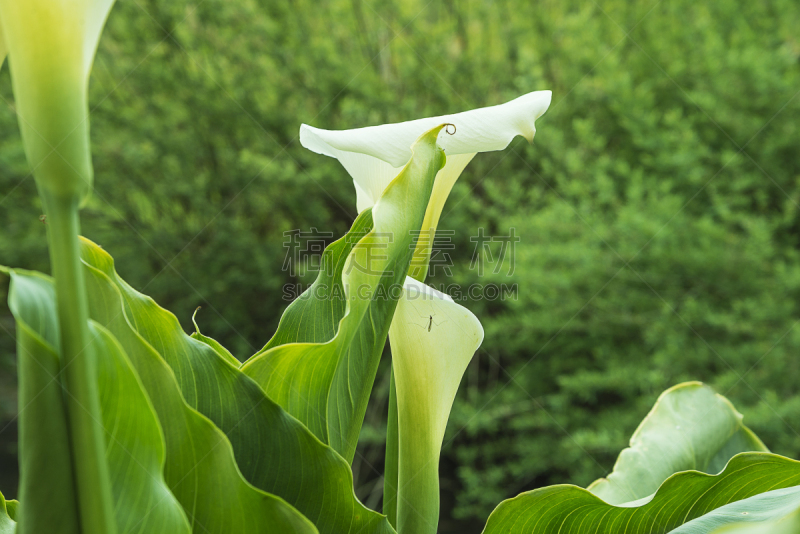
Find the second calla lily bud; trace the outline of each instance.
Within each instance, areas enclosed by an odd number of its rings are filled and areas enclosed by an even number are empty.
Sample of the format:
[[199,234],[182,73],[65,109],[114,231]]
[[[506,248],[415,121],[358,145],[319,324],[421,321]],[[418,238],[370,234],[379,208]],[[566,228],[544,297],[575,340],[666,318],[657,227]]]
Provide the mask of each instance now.
[[0,0],[0,22],[8,53],[17,112],[27,157],[41,192],[58,197],[82,199],[90,193],[93,177],[89,140],[88,84],[91,67],[101,32],[114,0]]
[[397,401],[399,456],[397,490],[396,526],[399,534],[436,534],[439,514],[439,482],[438,473],[440,452],[450,411],[464,372],[483,339],[483,329],[477,318],[468,310],[453,301],[451,297],[407,276],[402,297],[398,303],[390,329],[390,340]]

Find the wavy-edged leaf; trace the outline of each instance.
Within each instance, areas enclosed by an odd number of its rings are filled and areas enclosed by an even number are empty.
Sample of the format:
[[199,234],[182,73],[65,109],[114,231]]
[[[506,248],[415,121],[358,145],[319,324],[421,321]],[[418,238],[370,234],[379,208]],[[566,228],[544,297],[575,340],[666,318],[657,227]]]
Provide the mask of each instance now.
[[[102,423],[105,431],[106,451],[114,502],[114,515],[119,534],[150,533],[154,532],[189,533],[190,527],[182,509],[168,488],[163,476],[164,456],[164,442],[156,415],[122,347],[110,333],[91,321],[89,326],[93,347],[100,398]],[[58,337],[55,293],[52,279],[38,273],[11,270],[10,306],[19,325],[20,345],[29,351],[21,354],[20,359],[31,357],[30,350],[36,340],[37,361],[58,361]],[[64,510],[55,504],[58,500],[46,507],[35,494],[40,491],[73,494],[73,486],[51,478],[42,472],[43,477],[31,484],[32,501],[22,500],[21,530],[34,533],[33,527],[46,529],[37,532],[64,532],[60,515]],[[48,457],[38,459],[54,469],[59,469]],[[60,449],[60,443],[44,442],[40,446]],[[41,514],[48,516],[48,524],[35,518]],[[56,374],[49,377],[53,384],[60,385]],[[79,498],[93,498],[89,495]]]
[[610,504],[622,504],[649,496],[672,474],[680,471],[695,470],[714,474],[720,472],[733,456],[742,452],[768,452],[767,448],[742,422],[742,416],[728,400],[700,382],[688,382],[674,386],[663,393],[632,436],[629,447],[621,452],[611,474],[606,478],[596,480],[586,489]]
[[138,533],[147,534],[159,532],[179,533],[190,532],[190,526],[182,508],[167,486],[163,473],[165,454],[164,439],[155,412],[122,347],[112,334],[94,322],[90,322],[89,328],[94,344],[101,411],[107,446],[106,457],[109,464],[115,508],[115,517],[119,533]]
[[[101,404],[101,414],[106,440],[106,455],[112,480],[112,489],[115,506],[115,518],[119,533],[150,532],[189,532],[189,526],[181,508],[166,486],[163,477],[164,446],[158,422],[146,396],[122,349],[109,333],[96,325],[90,324]],[[12,290],[10,294],[10,303],[19,324],[26,328],[39,328],[34,334],[40,342],[39,350],[47,351],[52,359],[58,359],[55,347],[58,342],[54,287],[50,279],[38,273],[12,271]],[[53,487],[57,481],[45,474],[32,489],[33,501],[24,501],[23,529],[27,532],[43,525],[37,516],[54,514],[48,529],[64,532],[58,508],[53,514],[54,503],[42,503],[36,495],[40,492],[55,491],[68,494],[74,492],[71,485]],[[56,470],[61,466],[52,465],[52,460],[46,457],[38,459]],[[59,448],[59,443],[45,442],[48,447]],[[50,379],[60,387],[56,374]]]
[[[437,173],[445,163],[444,153],[436,143],[441,125],[421,135],[413,146],[411,159],[385,190],[372,211],[373,227],[350,251],[343,269],[342,281],[347,306],[333,338],[323,343],[309,333],[291,336],[282,332],[277,339],[315,340],[268,346],[245,363],[241,369],[258,382],[268,394],[307,426],[322,440],[341,453],[348,461],[352,461],[370,393],[393,314],[413,253]],[[298,328],[294,309],[283,329],[299,331],[315,328],[317,320],[311,315],[325,303],[313,303],[313,293],[308,301],[298,306],[298,310],[309,311],[308,317]],[[329,314],[325,312],[323,322],[330,322]],[[366,214],[357,223],[366,223]]]
[[87,282],[90,289],[102,283],[109,291],[105,294],[94,291],[94,311],[100,310],[108,314],[100,323],[109,328],[126,348],[133,367],[137,373],[163,428],[166,457],[164,476],[167,484],[185,511],[194,532],[228,534],[245,534],[256,531],[263,532],[314,534],[316,530],[308,520],[281,499],[253,487],[242,476],[237,467],[231,446],[225,435],[207,418],[186,404],[182,397],[172,371],[155,351],[131,329],[118,327],[126,325],[121,298],[114,285],[98,271],[87,269]]
[[0,534],[15,534],[17,525],[13,517],[13,511],[9,511],[8,506],[11,501],[6,501],[1,492],[0,495]]
[[800,485],[767,492],[723,506],[683,525],[672,531],[673,534],[797,534],[800,530]]
[[734,457],[720,474],[714,475],[691,471],[674,474],[663,483],[653,497],[620,506],[610,505],[584,488],[566,485],[551,486],[523,493],[500,504],[489,517],[484,534],[512,533],[519,534],[584,534],[588,532],[602,532],[618,534],[656,534],[669,532],[680,525],[727,504],[772,490],[800,485],[800,462],[768,453],[743,453]]
[[[185,506],[194,499],[204,499],[193,506],[189,514],[211,532],[234,532],[227,522],[243,527],[236,532],[292,532],[287,528],[256,522],[256,512],[268,505],[274,507],[284,499],[307,517],[323,533],[340,534],[360,532],[364,534],[392,532],[385,517],[365,508],[354,495],[352,473],[346,461],[268,397],[260,387],[211,346],[186,334],[175,316],[132,288],[116,273],[111,255],[84,238],[82,248],[91,317],[109,328],[126,346],[165,427],[168,447],[167,474],[175,470],[173,490]],[[226,482],[214,482],[217,469]],[[191,468],[197,460],[202,460],[202,469]]]

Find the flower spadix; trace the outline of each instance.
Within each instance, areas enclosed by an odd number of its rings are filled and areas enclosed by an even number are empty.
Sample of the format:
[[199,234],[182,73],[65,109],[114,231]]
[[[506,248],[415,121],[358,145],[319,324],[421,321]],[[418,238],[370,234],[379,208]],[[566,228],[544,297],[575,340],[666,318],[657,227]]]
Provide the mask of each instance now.
[[483,339],[483,329],[477,318],[468,310],[453,301],[451,297],[407,276],[390,329],[390,340],[397,401],[399,454],[397,492],[397,529],[399,533],[436,533],[439,514],[439,491],[438,472],[440,452],[448,419],[462,376]]
[[8,53],[17,112],[27,157],[40,190],[63,197],[70,196],[85,197],[90,190],[93,176],[90,155],[87,95],[90,70],[101,32],[113,0],[0,0],[0,22]]
[[522,136],[532,143],[536,131],[535,122],[547,109],[551,100],[551,91],[535,91],[503,104],[444,116],[419,119],[400,123],[337,131],[319,129],[303,124],[300,130],[300,143],[312,151],[338,159],[353,179],[357,195],[357,208],[359,212],[374,205],[386,187],[411,157],[410,146],[422,133],[437,125],[447,123],[455,126],[453,135],[441,135],[438,142],[447,155],[447,164],[438,173],[422,227],[411,274],[414,278],[424,279],[427,272],[427,260],[435,231],[445,203],[455,182],[472,158],[478,153],[505,149],[514,137]]

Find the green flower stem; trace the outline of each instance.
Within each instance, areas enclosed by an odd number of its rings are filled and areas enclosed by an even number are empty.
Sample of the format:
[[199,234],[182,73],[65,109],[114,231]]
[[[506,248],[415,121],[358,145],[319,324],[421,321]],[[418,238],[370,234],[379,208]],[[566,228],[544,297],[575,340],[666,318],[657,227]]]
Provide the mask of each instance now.
[[392,369],[390,377],[390,383],[389,402],[385,456],[384,475],[383,512],[387,517],[391,525],[397,529],[397,503],[398,481],[398,419],[396,390],[394,373]]
[[64,386],[72,456],[82,534],[113,534],[116,530],[108,469],[105,457],[105,449],[95,368],[88,326],[88,306],[84,279],[79,256],[79,222],[78,207],[80,200],[79,195],[59,196],[41,190],[47,218],[48,234],[52,273],[55,279],[60,335],[60,347],[62,382]]

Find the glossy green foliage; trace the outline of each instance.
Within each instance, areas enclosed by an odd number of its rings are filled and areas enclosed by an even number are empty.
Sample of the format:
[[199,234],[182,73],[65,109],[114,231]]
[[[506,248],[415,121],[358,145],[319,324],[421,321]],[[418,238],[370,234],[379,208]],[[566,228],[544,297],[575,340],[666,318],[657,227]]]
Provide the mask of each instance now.
[[[779,488],[789,488],[800,483],[800,462],[767,453],[764,445],[742,422],[742,417],[728,400],[700,382],[689,382],[674,386],[663,393],[633,435],[629,447],[622,451],[611,474],[594,482],[587,490],[569,485],[551,486],[527,492],[500,504],[489,518],[485,532],[524,532],[528,534],[543,532],[577,533],[588,531],[623,533],[667,532],[695,518],[706,526],[731,515],[716,508]],[[764,516],[754,516],[753,521],[764,521]],[[781,496],[783,501],[795,498]]]
[[611,532],[622,534],[652,534],[667,533],[687,521],[701,516],[723,505],[771,490],[789,487],[800,484],[800,462],[767,453],[743,453],[733,458],[719,475],[709,475],[692,471],[675,474],[664,482],[652,498],[645,503],[633,503],[620,507],[610,505],[586,490],[573,486],[552,486],[524,493],[517,497],[503,502],[491,515],[484,530],[485,534],[520,532],[527,534],[580,534],[588,531]]
[[368,208],[358,216],[347,234],[327,247],[320,260],[319,275],[301,297],[295,300],[286,308],[276,331],[259,353],[265,352],[278,346],[290,343],[325,343],[335,336],[340,321],[345,314],[347,301],[342,277],[347,259],[353,248],[373,227],[372,210]]
[[[96,245],[84,239],[83,250],[91,316],[106,326],[141,356],[134,361],[155,405],[163,408],[159,418],[165,422],[168,450],[167,474],[175,472],[173,490],[184,505],[190,505],[200,524],[216,532],[277,528],[268,526],[281,517],[301,533],[305,529],[282,500],[264,492],[282,497],[306,516],[322,533],[357,532],[391,532],[383,516],[367,510],[354,496],[350,468],[338,454],[318,440],[300,423],[267,397],[257,385],[211,346],[184,333],[174,315],[160,307],[151,299],[134,290],[117,275],[112,258]],[[212,493],[201,494],[194,490],[198,485],[218,488]],[[230,490],[218,493],[220,484],[213,479],[222,476]],[[215,501],[203,506],[191,504],[198,496]],[[192,467],[199,460],[203,469]]]
[[[115,271],[113,259],[101,248],[86,239],[81,241],[82,273],[87,289],[90,318],[99,322],[89,324],[108,451],[105,459],[112,481],[115,517],[120,532],[207,532],[392,533],[386,518],[365,508],[354,495],[349,465],[334,449],[318,440],[311,431],[273,402],[253,380],[240,371],[232,355],[220,344],[198,332],[187,336],[174,316],[128,285]],[[336,405],[337,416],[347,421],[355,443],[396,300],[379,294],[370,299],[349,290],[359,284],[371,293],[403,282],[413,250],[414,229],[419,228],[437,171],[444,165],[444,154],[436,143],[440,126],[420,137],[410,163],[387,190],[373,212],[365,212],[342,242],[348,244],[340,255],[347,264],[374,270],[343,278],[353,286],[338,284],[349,297],[341,327],[330,344],[314,344],[318,362],[333,361],[330,390],[363,391],[349,406]],[[23,469],[23,496],[27,487],[32,497],[23,501],[21,523],[26,532],[55,530],[82,532],[79,520],[65,521],[85,496],[64,490],[72,487],[70,465],[80,461],[68,447],[68,423],[64,418],[59,385],[58,327],[53,283],[43,275],[12,272],[11,306],[18,321],[24,396],[42,404],[39,411],[48,424],[30,420],[37,410],[23,413],[23,459],[30,458],[36,469]],[[370,249],[388,236],[394,246],[376,265]],[[313,328],[317,321],[331,322],[325,313],[296,322],[300,329]],[[63,480],[42,486],[53,465]],[[302,394],[312,394],[319,384],[299,384]],[[63,452],[64,460],[54,463],[49,447]],[[332,295],[323,295],[318,309],[326,311]],[[42,500],[44,486],[53,492],[50,504]],[[374,212],[382,234],[370,231]],[[334,264],[334,276],[342,277],[343,266]],[[138,466],[145,473],[137,479],[133,474]],[[357,365],[367,369],[365,373],[351,372]],[[334,378],[343,372],[345,376],[338,384]]]
[[[304,423],[322,440],[330,445],[348,460],[352,461],[366,408],[391,321],[410,263],[437,173],[445,164],[444,151],[435,143],[443,125],[422,134],[412,147],[412,157],[403,170],[388,186],[372,210],[372,228],[352,249],[342,265],[330,262],[332,274],[343,270],[342,279],[331,287],[343,291],[348,306],[341,318],[334,315],[340,308],[335,307],[321,315],[326,324],[339,323],[335,336],[323,342],[302,342],[268,346],[245,363],[241,370],[260,384],[268,394]],[[291,314],[311,315],[320,306],[312,287],[308,296]],[[314,315],[296,330],[295,340],[315,339],[314,334],[299,332],[314,329],[317,321]],[[357,231],[363,231],[364,215],[355,224]],[[293,329],[295,322],[287,321],[284,328]],[[330,275],[322,273],[323,281]],[[330,325],[322,331],[330,332]]]
[[609,504],[619,505],[649,496],[672,474],[681,471],[696,470],[712,474],[720,472],[734,455],[743,452],[757,451],[766,452],[767,448],[742,422],[742,417],[727,399],[717,394],[709,387],[697,382],[679,384],[664,392],[631,438],[630,447],[622,451],[611,474],[592,483],[587,489]]
[[[122,533],[172,532],[189,534],[190,529],[184,512],[168,488],[163,473],[165,447],[158,419],[122,346],[107,330],[92,322],[90,327],[106,445],[105,457],[111,477],[116,527]],[[34,405],[31,413],[22,412],[27,421],[20,441],[26,463],[22,467],[23,500],[18,515],[21,532],[81,532],[75,513],[77,500],[91,496],[75,495],[69,476],[69,466],[74,460],[69,455],[68,441],[56,434],[59,408],[63,409],[47,386],[40,390],[42,402],[50,402],[50,412],[45,414],[43,405]],[[39,380],[25,385],[60,386],[59,373],[49,374],[50,369],[39,362],[59,362],[59,357],[54,285],[51,279],[39,273],[15,270],[11,274],[10,306],[17,320],[21,360],[32,360],[31,367],[22,376],[40,376]],[[45,419],[30,420],[37,413]],[[61,463],[66,453],[66,465]]]
[[129,533],[173,532],[178,533],[190,533],[190,526],[182,509],[168,488],[163,475],[165,447],[160,425],[150,402],[121,345],[108,331],[94,324],[90,324],[90,335],[94,335],[94,342],[97,367],[97,380],[100,387],[100,399],[107,446],[106,457],[112,477],[112,485],[118,532]]
[[800,485],[788,488],[773,490],[723,506],[699,518],[693,520],[672,531],[673,534],[795,534],[800,531]]
[[[280,499],[255,488],[244,479],[236,463],[230,442],[219,428],[185,401],[174,372],[156,349],[132,327],[129,318],[132,313],[120,290],[108,275],[100,270],[84,265],[90,299],[90,315],[114,333],[126,347],[163,424],[167,449],[166,476],[172,490],[183,505],[193,523],[210,532],[247,532],[253,529],[268,529],[270,525],[278,525],[290,532],[314,532],[314,528],[306,520]],[[113,261],[104,252],[93,244],[84,241],[84,258],[92,251],[97,251],[98,259],[107,261],[113,275]],[[140,325],[146,315],[134,315]],[[248,514],[236,513],[237,510],[249,510]],[[152,300],[140,297],[155,306]],[[207,488],[217,488],[211,492]]]

